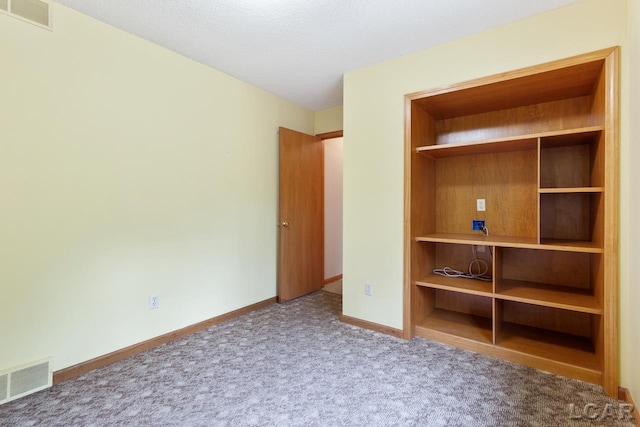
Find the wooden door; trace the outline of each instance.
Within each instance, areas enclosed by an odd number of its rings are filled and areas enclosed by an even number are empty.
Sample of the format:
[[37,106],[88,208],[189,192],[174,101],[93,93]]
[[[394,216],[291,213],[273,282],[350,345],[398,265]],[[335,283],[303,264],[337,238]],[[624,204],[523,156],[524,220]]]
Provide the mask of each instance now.
[[320,289],[322,285],[323,275],[323,177],[322,143],[320,138],[280,127],[279,132],[279,242],[278,277],[278,300],[282,302],[290,300]]

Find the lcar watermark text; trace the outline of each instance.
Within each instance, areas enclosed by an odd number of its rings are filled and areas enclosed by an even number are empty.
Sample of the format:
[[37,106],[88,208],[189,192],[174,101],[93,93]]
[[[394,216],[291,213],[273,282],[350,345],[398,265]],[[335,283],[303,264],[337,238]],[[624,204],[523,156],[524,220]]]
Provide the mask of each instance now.
[[625,403],[600,405],[593,403],[589,403],[581,407],[571,403],[569,406],[569,418],[575,420],[583,419],[594,420],[614,420],[612,419],[633,421],[632,413],[634,408],[633,405]]

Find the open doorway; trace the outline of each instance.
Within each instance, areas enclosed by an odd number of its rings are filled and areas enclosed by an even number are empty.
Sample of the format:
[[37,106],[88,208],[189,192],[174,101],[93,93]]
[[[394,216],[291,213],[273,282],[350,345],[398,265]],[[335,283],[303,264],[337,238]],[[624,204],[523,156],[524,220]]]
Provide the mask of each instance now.
[[[285,302],[321,289],[326,284],[333,284],[329,289],[341,292],[341,283],[335,284],[342,279],[342,131],[313,136],[281,127],[279,131],[279,184],[277,296],[279,302]],[[329,200],[329,223],[325,234],[325,186]],[[322,141],[340,137],[340,141],[331,141],[326,144],[328,160],[326,166],[329,172],[325,173],[325,145]],[[325,235],[329,245],[325,249]],[[325,185],[325,174],[328,179]],[[325,253],[327,260],[325,265]]]
[[342,263],[343,255],[342,250],[343,244],[343,138],[340,131],[340,136],[322,139],[323,146],[324,190],[324,241],[323,290],[333,293],[342,294],[342,287],[343,267]]

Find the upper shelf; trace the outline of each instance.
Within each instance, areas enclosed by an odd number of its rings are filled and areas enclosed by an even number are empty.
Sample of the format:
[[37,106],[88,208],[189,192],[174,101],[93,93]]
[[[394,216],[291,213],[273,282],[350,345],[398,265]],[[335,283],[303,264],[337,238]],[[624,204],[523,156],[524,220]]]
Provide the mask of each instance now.
[[479,245],[516,248],[565,251],[570,252],[593,253],[602,253],[603,249],[597,243],[586,241],[559,240],[545,239],[538,243],[537,239],[533,238],[528,238],[490,235],[486,236],[479,234],[436,233],[415,237],[416,242],[451,243],[458,244]]
[[416,152],[433,158],[490,153],[516,151],[537,148],[538,139],[546,138],[552,141],[556,144],[561,144],[563,140],[569,144],[573,144],[581,138],[587,137],[603,130],[603,126],[592,126],[580,128],[545,132],[524,135],[498,138],[480,141],[465,143],[445,144],[421,146],[416,148]]
[[411,95],[412,100],[436,120],[470,115],[557,100],[590,95],[597,84],[602,71],[604,60],[597,54],[592,61],[578,63],[568,67],[565,62],[555,64],[554,68],[545,71],[526,69],[503,74],[489,83],[474,81],[468,82],[466,86],[461,84],[439,88],[436,92],[430,91],[429,97],[424,97],[424,93],[420,92]]

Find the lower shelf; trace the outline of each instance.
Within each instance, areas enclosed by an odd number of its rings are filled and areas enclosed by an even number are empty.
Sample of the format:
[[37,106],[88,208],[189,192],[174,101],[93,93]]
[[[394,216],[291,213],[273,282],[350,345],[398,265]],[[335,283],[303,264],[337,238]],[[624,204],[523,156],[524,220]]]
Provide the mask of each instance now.
[[586,338],[510,323],[502,323],[496,339],[497,344],[492,344],[492,330],[491,319],[440,309],[436,309],[415,327],[415,336],[455,346],[487,355],[504,359],[545,371],[597,384],[602,384],[602,370],[590,340]]
[[421,322],[416,327],[416,334],[425,338],[429,338],[440,339],[442,335],[464,339],[486,344],[492,344],[493,339],[492,334],[492,321],[488,318],[441,309],[435,309]]
[[503,323],[497,336],[496,346],[544,359],[598,372],[600,369],[591,340],[587,338],[510,323]]

